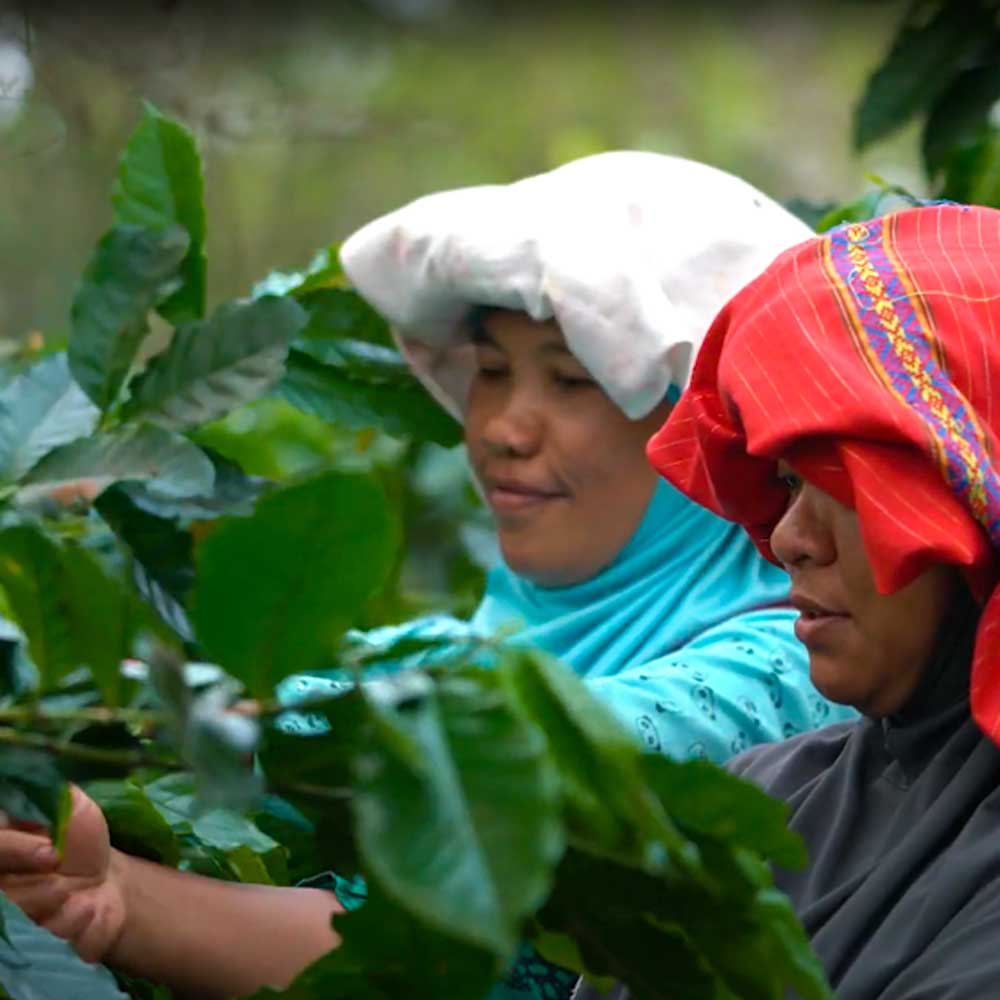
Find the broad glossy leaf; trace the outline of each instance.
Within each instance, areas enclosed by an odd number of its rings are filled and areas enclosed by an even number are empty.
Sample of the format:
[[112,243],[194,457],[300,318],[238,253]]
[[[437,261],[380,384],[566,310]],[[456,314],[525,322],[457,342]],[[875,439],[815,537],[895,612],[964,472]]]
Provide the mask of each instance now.
[[18,498],[21,503],[30,503],[41,497],[77,494],[93,500],[112,484],[121,481],[145,481],[150,491],[165,497],[200,496],[211,492],[214,479],[213,465],[199,447],[183,437],[160,428],[143,425],[128,425],[67,444],[48,454],[23,479]]
[[80,387],[103,412],[112,408],[131,369],[140,345],[148,332],[147,315],[152,308],[177,288],[179,266],[189,246],[188,234],[178,226],[158,231],[129,226],[116,226],[102,238],[85,270],[71,307],[71,331],[68,349],[69,368]]
[[863,149],[895,131],[916,115],[930,108],[947,89],[958,72],[971,62],[975,62],[993,35],[993,13],[980,0],[950,0],[936,4],[936,10],[928,17],[928,3],[912,2],[886,58],[870,79],[854,115],[854,146]]
[[503,963],[513,956],[525,920],[545,898],[564,845],[559,784],[542,733],[518,714],[499,677],[489,670],[444,671],[435,682],[413,670],[365,684],[373,737],[358,759],[354,806],[357,839],[366,874],[371,873],[390,895],[413,914],[456,939],[490,951]]
[[208,655],[245,683],[253,697],[268,697],[277,681],[292,673],[331,666],[338,640],[371,594],[382,584],[392,565],[398,542],[398,529],[375,482],[366,476],[329,473],[271,494],[260,501],[253,516],[220,523],[197,550],[198,580],[192,605],[195,630]]
[[190,238],[187,252],[180,266],[181,286],[157,309],[167,320],[175,324],[201,318],[204,314],[206,289],[205,220],[201,166],[193,136],[185,127],[163,115],[150,102],[144,102],[144,117],[132,134],[121,159],[117,180],[112,195],[116,222],[160,230],[176,225],[182,226]]
[[324,364],[302,351],[292,349],[286,363],[287,373],[276,389],[288,402],[305,412],[351,429],[379,428],[391,435],[435,442],[448,448],[461,440],[461,426],[435,402],[414,378],[388,385],[379,371],[367,371],[360,364],[352,367]]
[[645,754],[641,760],[644,779],[657,796],[668,814],[689,833],[696,833],[752,850],[786,868],[795,869],[804,867],[807,858],[802,838],[787,828],[788,807],[751,784],[706,761],[675,761],[659,754]]
[[288,345],[306,323],[305,313],[293,300],[285,298],[266,297],[253,301],[225,303],[206,323],[186,325],[177,330],[168,348],[152,360],[146,370],[132,385],[132,396],[124,411],[128,418],[139,417],[170,430],[189,429],[214,419],[262,395],[282,376]]
[[123,850],[175,867],[181,859],[181,848],[174,831],[142,787],[132,781],[101,780],[88,782],[83,789],[99,805],[109,825],[113,844]]
[[237,465],[208,448],[202,448],[215,469],[211,492],[207,494],[179,497],[167,497],[152,491],[142,482],[123,484],[120,488],[135,506],[156,517],[176,520],[185,525],[193,521],[214,520],[223,516],[249,515],[257,502],[272,483],[261,477],[248,475]]
[[820,966],[789,906],[773,908],[782,897],[774,891],[764,864],[744,866],[739,853],[701,841],[707,849],[702,862],[709,878],[696,880],[675,869],[659,877],[578,847],[568,851],[559,869],[555,890],[538,918],[547,931],[572,934],[589,974],[625,980],[634,989],[634,996],[661,1000],[739,997],[743,1000],[782,1000],[791,985],[802,1000],[827,1000],[831,997]]
[[0,809],[13,819],[23,823],[31,824],[48,830],[56,844],[60,843],[71,808],[69,787],[51,756],[40,751],[22,747],[0,745]]
[[966,203],[1000,207],[1000,129],[992,128],[984,130],[979,141],[971,146],[955,151],[950,158],[945,169],[943,186],[940,193],[943,197]]
[[593,696],[569,668],[545,654],[524,650],[510,650],[501,661],[500,672],[529,716],[545,732],[563,784],[572,829],[604,849],[640,859],[645,857],[649,840],[663,844],[665,850],[680,848],[682,839],[657,804],[652,803],[640,770],[641,748],[604,705]]
[[958,75],[934,107],[924,127],[922,138],[922,152],[926,171],[931,178],[947,165],[952,155],[977,145],[985,138],[990,130],[990,113],[1000,96],[1000,66],[994,64],[972,68]]
[[191,534],[177,525],[173,520],[150,513],[134,502],[133,495],[121,484],[108,488],[96,501],[97,510],[127,547],[135,560],[141,564],[146,574],[182,605],[194,584],[195,574],[193,550],[194,544]]
[[15,1000],[129,1000],[118,988],[113,976],[104,966],[85,963],[79,958],[70,944],[38,926],[4,895],[0,892],[0,909],[9,943],[0,940],[0,986]]
[[66,354],[59,353],[46,358],[15,379],[0,392],[0,407],[9,418],[0,422],[0,479],[12,483],[26,472],[43,456],[54,448],[91,433],[97,422],[99,411],[71,377]]
[[26,636],[31,659],[39,673],[42,692],[52,690],[64,676],[81,666],[88,666],[107,703],[115,705],[121,688],[120,661],[129,654],[132,631],[137,622],[132,613],[131,598],[119,582],[108,575],[89,552],[70,541],[60,546],[35,526],[19,525],[0,531],[0,581],[17,621]]
[[310,339],[346,338],[391,347],[393,342],[388,323],[357,292],[348,287],[332,287],[321,283],[324,279],[322,273],[310,277],[290,293],[298,299],[307,310],[309,318],[303,337]]

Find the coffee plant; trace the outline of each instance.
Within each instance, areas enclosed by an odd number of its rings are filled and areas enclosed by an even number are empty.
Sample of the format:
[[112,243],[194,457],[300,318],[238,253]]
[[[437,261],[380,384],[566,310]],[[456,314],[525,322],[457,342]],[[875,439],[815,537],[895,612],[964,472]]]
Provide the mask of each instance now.
[[[331,248],[300,274],[270,274],[247,296],[206,311],[206,227],[199,156],[189,131],[148,105],[121,158],[112,196],[113,221],[86,264],[73,301],[66,349],[21,359],[4,372],[0,400],[0,584],[5,625],[0,648],[0,809],[21,826],[44,829],[61,844],[72,781],[101,803],[117,847],[151,860],[222,879],[287,886],[326,871],[365,880],[367,900],[336,923],[344,941],[278,995],[301,1000],[478,999],[502,976],[525,938],[552,959],[601,981],[624,980],[637,998],[780,1000],[789,988],[807,1000],[831,996],[788,901],[773,888],[769,864],[803,865],[803,846],[784,824],[785,807],[706,762],[680,763],[644,752],[564,665],[503,638],[365,640],[355,626],[377,624],[403,548],[397,499],[362,453],[384,440],[457,444],[461,431],[420,389],[395,351],[384,323],[348,286]],[[167,998],[168,989],[87,964],[0,895],[0,986],[14,1000]],[[275,398],[322,419],[353,446],[319,469],[277,480],[245,469],[219,429]],[[337,670],[342,689],[298,706],[294,717],[274,692],[290,675]]]

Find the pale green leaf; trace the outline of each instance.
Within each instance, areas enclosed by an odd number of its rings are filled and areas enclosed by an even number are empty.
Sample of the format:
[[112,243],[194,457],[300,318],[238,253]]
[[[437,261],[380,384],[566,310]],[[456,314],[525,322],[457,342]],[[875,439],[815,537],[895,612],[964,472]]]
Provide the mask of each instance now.
[[112,484],[121,481],[145,481],[152,492],[169,497],[202,496],[211,492],[214,479],[213,465],[199,447],[180,435],[152,426],[130,425],[73,442],[51,452],[24,477],[18,499],[22,503],[30,503],[42,497],[60,493],[77,493],[93,500]]
[[66,354],[60,353],[44,359],[8,384],[0,394],[0,406],[9,418],[0,422],[0,478],[7,481],[15,481],[26,472],[43,456],[54,448],[92,433],[100,412],[70,376]]

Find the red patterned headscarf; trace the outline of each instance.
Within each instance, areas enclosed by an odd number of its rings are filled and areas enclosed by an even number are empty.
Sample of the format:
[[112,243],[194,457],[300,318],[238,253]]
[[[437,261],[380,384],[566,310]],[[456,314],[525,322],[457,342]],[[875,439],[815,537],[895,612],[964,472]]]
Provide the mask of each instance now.
[[984,609],[977,632],[972,675],[972,711],[980,727],[1000,744],[1000,465],[1000,211],[953,204],[910,209],[865,223],[847,224],[785,252],[720,312],[697,359],[690,386],[647,450],[656,469],[686,495],[746,528],[763,554],[774,560],[768,540],[787,503],[787,493],[774,474],[778,458],[857,513],[864,543],[880,592],[895,592],[936,562],[959,566]]

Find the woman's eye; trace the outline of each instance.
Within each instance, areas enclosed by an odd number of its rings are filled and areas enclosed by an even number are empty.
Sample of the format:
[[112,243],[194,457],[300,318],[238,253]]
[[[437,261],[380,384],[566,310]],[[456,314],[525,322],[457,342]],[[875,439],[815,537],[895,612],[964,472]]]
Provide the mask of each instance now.
[[503,378],[509,373],[507,367],[496,365],[484,365],[480,364],[477,370],[477,377],[486,380],[497,380]]
[[779,482],[784,486],[788,493],[793,494],[800,489],[802,482],[799,476],[792,472],[786,472],[778,475]]
[[597,385],[592,379],[586,376],[571,375],[567,375],[556,373],[553,377],[555,382],[559,387],[567,389],[578,389]]

